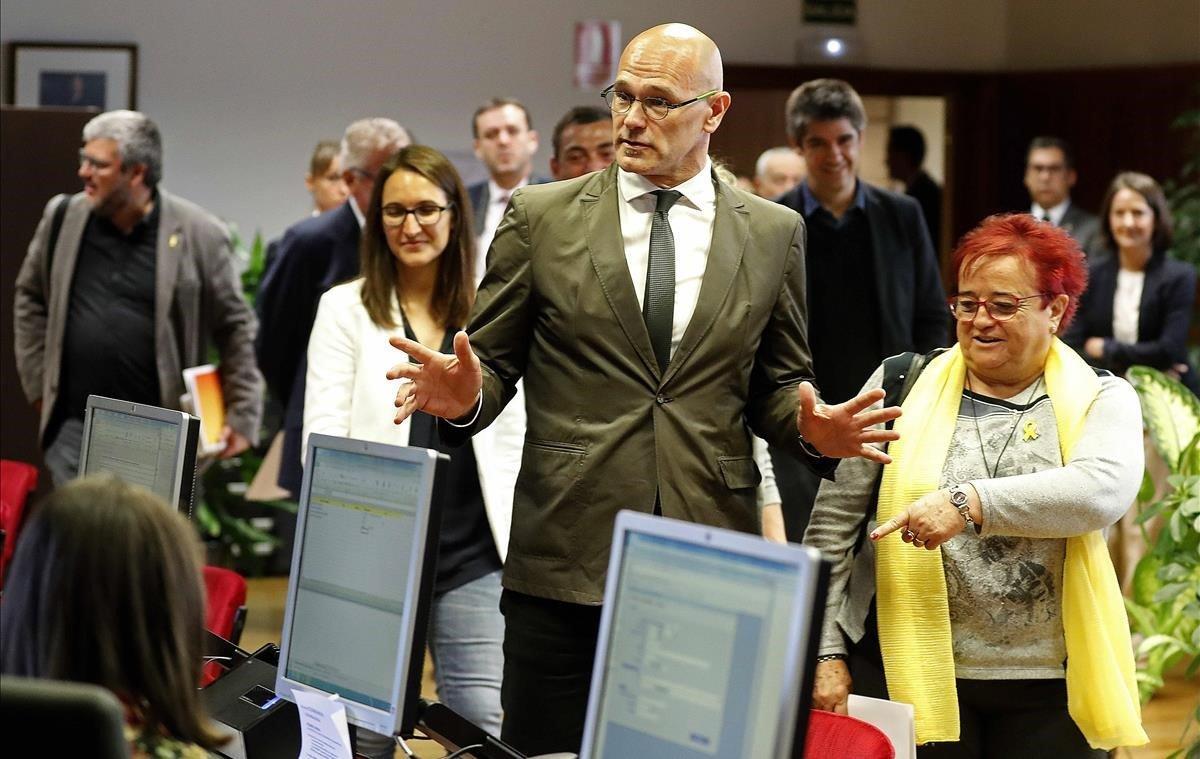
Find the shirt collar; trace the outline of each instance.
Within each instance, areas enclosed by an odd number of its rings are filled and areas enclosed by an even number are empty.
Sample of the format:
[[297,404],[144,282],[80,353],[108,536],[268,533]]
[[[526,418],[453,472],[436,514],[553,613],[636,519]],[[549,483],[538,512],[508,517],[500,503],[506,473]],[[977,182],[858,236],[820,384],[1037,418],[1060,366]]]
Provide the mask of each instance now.
[[[801,182],[800,187],[803,205],[803,216],[808,217],[818,209],[822,207],[820,202],[812,192],[807,183],[807,179]],[[862,182],[856,179],[856,184],[854,196],[851,206],[865,211],[866,207],[865,193]]]
[[[529,177],[528,175],[519,181],[517,185],[510,189],[506,189],[499,186],[494,180],[489,177],[488,182],[488,197],[490,203],[498,203],[502,197],[508,196],[510,198],[515,191],[525,186],[529,183]],[[505,203],[509,202],[505,199]]]
[[365,217],[362,211],[359,207],[353,195],[348,198],[348,202],[357,221],[360,230],[365,227]]
[[1049,209],[1045,209],[1035,202],[1031,204],[1031,209],[1030,213],[1036,218],[1040,220],[1048,216],[1051,223],[1056,226],[1060,226],[1067,210],[1070,204],[1070,199],[1068,198],[1059,204]]
[[114,233],[125,239],[130,239],[137,235],[141,234],[146,230],[157,230],[161,212],[161,197],[156,187],[152,190],[151,201],[151,210],[137,221],[127,234],[115,225],[110,218],[93,215],[96,220]]
[[[711,160],[707,158],[700,171],[685,181],[669,189],[679,192],[690,204],[699,209],[703,209],[714,205],[716,192],[712,174]],[[618,166],[618,187],[621,199],[627,203],[656,191],[662,189],[643,176],[626,171]]]

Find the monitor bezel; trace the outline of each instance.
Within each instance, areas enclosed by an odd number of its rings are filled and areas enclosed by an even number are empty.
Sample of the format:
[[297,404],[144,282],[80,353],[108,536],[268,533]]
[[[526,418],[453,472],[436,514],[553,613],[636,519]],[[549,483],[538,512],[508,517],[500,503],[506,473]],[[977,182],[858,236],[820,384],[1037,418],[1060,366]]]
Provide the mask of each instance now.
[[[616,517],[590,689],[583,739],[579,755],[580,759],[594,759],[598,735],[601,700],[604,692],[606,663],[611,645],[612,628],[625,552],[626,536],[632,533],[664,538],[741,554],[748,557],[794,565],[801,574],[793,594],[792,612],[788,621],[788,649],[784,654],[781,692],[775,703],[777,729],[771,754],[774,759],[792,759],[794,745],[803,745],[804,735],[797,736],[798,712],[806,699],[801,690],[805,682],[811,683],[811,677],[806,677],[806,657],[811,648],[811,640],[820,634],[819,622],[825,599],[819,596],[822,561],[819,551],[808,546],[771,543],[760,537],[623,509]],[[805,608],[806,599],[813,601],[813,608]]]
[[[406,603],[398,643],[397,666],[389,694],[393,709],[387,711],[345,698],[339,698],[345,708],[348,721],[357,726],[386,735],[411,733],[419,700],[411,695],[412,668],[415,662],[423,668],[424,640],[435,565],[427,560],[432,550],[436,556],[436,508],[432,496],[438,453],[431,449],[400,446],[313,433],[307,443],[306,462],[315,462],[318,449],[353,453],[422,465],[421,479],[412,554],[409,559],[408,584],[405,594],[412,603]],[[303,475],[286,603],[275,689],[277,695],[294,702],[296,690],[328,695],[327,691],[289,679],[287,675],[301,557],[306,534],[314,466],[305,466]],[[418,685],[422,673],[417,672]]]
[[95,410],[103,410],[175,425],[176,431],[176,457],[174,469],[176,477],[172,485],[172,494],[168,502],[176,506],[179,511],[190,517],[192,508],[196,474],[199,419],[185,412],[96,395],[89,395],[86,403],[78,471],[81,478],[87,471],[89,448]]

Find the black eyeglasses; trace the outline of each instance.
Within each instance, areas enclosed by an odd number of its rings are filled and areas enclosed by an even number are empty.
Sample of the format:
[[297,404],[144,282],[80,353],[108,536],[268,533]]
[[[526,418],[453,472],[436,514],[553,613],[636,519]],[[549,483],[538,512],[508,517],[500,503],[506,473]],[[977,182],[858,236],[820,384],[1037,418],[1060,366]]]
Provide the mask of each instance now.
[[82,149],[78,153],[80,166],[88,166],[97,171],[109,168],[113,165],[113,161],[107,161],[95,158],[89,155]]
[[654,120],[661,120],[666,118],[671,111],[706,99],[722,91],[715,89],[679,103],[672,103],[661,97],[637,98],[630,93],[614,89],[616,85],[612,85],[601,92],[601,97],[612,112],[621,114],[629,112],[635,102],[641,102],[644,111],[648,117]]
[[1000,296],[989,299],[981,299],[968,296],[953,296],[948,299],[948,304],[951,312],[958,321],[969,322],[976,317],[981,306],[985,309],[991,318],[996,321],[1006,321],[1012,318],[1025,307],[1024,302],[1032,299],[1053,297],[1048,293],[1041,293],[1022,297]]
[[381,210],[382,221],[385,226],[392,227],[399,227],[403,225],[408,215],[412,214],[420,226],[434,226],[440,219],[443,212],[453,207],[452,203],[445,206],[439,206],[431,203],[420,205],[413,209],[409,209],[397,204],[391,204],[384,206]]

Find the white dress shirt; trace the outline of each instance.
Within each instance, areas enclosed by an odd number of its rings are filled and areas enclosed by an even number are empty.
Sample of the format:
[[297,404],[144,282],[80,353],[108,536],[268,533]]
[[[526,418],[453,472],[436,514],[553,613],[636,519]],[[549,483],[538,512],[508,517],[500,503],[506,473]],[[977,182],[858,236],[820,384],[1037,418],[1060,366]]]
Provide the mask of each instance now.
[[1035,202],[1031,204],[1030,214],[1034,216],[1036,219],[1041,220],[1049,216],[1049,221],[1056,227],[1061,226],[1063,218],[1070,205],[1070,198],[1049,209],[1045,209]]
[[[696,175],[671,189],[683,195],[668,212],[675,248],[675,289],[671,347],[671,354],[675,352],[695,309],[707,263],[715,214],[716,195],[710,163],[707,159],[704,166]],[[618,168],[619,214],[626,258],[639,306],[644,304],[650,237],[657,198],[649,193],[662,189],[645,178]]]
[[363,212],[359,207],[353,195],[351,195],[348,200],[349,204],[361,230],[365,227],[365,216]]
[[1113,306],[1113,337],[1120,343],[1132,344],[1138,342],[1139,315],[1145,276],[1144,271],[1133,271],[1118,269]]
[[477,237],[475,283],[477,288],[482,279],[486,269],[487,255],[492,241],[513,193],[518,189],[528,184],[528,176],[522,179],[513,189],[503,189],[489,178],[488,183],[488,201],[484,213],[484,221],[482,231]]

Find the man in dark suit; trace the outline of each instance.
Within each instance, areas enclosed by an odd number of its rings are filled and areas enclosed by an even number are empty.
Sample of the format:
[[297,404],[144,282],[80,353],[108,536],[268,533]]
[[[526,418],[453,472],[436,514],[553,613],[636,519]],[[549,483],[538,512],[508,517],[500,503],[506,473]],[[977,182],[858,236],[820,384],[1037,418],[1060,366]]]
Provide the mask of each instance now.
[[496,235],[487,272],[468,329],[455,336],[455,356],[440,355],[402,338],[391,342],[421,363],[397,363],[388,376],[404,379],[397,397],[399,419],[419,409],[451,421],[438,425],[448,441],[459,441],[493,421],[523,379],[529,423],[517,487],[501,608],[505,615],[504,738],[527,754],[579,749],[615,515],[624,508],[757,533],[759,524],[750,430],[828,473],[834,462],[819,455],[887,457],[868,443],[885,440],[889,433],[864,429],[899,412],[864,410],[883,395],[881,391],[835,407],[818,403],[812,387],[805,318],[804,221],[792,211],[716,181],[708,156],[708,144],[730,105],[718,49],[708,37],[681,23],[649,29],[631,40],[621,58],[616,81],[606,92],[617,150],[616,163],[605,171],[516,192]]
[[921,207],[935,251],[940,250],[942,197],[942,187],[922,168],[927,149],[924,135],[915,126],[899,125],[890,128],[886,154],[886,163],[890,179],[902,182],[905,188],[905,194],[917,200]]
[[346,202],[332,211],[299,222],[287,230],[261,283],[256,303],[261,326],[256,344],[258,363],[272,396],[284,407],[283,440],[278,486],[298,496],[301,482],[300,456],[301,452],[307,344],[320,297],[329,287],[358,275],[360,234],[379,168],[394,153],[411,142],[408,133],[396,121],[384,118],[367,118],[348,125],[341,143],[340,163],[350,195]]
[[513,98],[493,98],[479,107],[472,116],[473,145],[476,157],[487,167],[489,179],[471,185],[467,188],[472,207],[474,226],[477,241],[476,284],[482,279],[486,264],[486,253],[513,192],[526,185],[546,182],[545,178],[532,176],[532,159],[538,148],[538,133],[533,129],[529,112],[523,104]]
[[1101,237],[1099,219],[1071,202],[1070,192],[1077,180],[1072,148],[1064,139],[1050,136],[1039,136],[1032,140],[1028,149],[1024,182],[1031,198],[1029,213],[1038,219],[1060,227],[1070,234],[1088,256],[1105,255]]
[[551,174],[555,181],[570,179],[607,168],[615,159],[615,148],[612,141],[611,116],[607,110],[596,106],[578,106],[569,110],[555,125],[552,141],[553,153],[550,162]]
[[[949,319],[936,256],[919,205],[911,198],[871,186],[856,176],[867,118],[861,100],[849,83],[821,78],[801,85],[790,95],[787,106],[788,139],[809,167],[807,179],[777,201],[805,216],[809,234],[807,269],[810,343],[817,383],[825,400],[838,403],[853,397],[884,358],[906,351],[926,352],[947,343]],[[784,450],[774,449],[773,458],[789,539],[800,542],[820,480]]]

